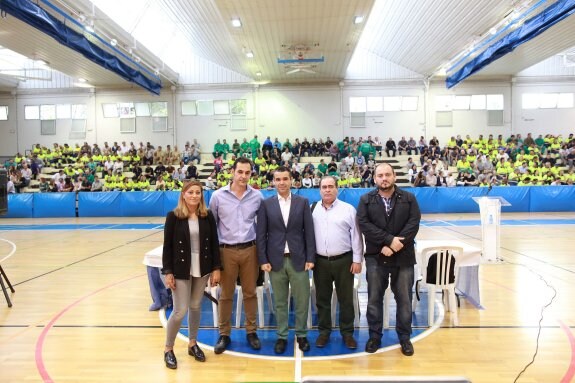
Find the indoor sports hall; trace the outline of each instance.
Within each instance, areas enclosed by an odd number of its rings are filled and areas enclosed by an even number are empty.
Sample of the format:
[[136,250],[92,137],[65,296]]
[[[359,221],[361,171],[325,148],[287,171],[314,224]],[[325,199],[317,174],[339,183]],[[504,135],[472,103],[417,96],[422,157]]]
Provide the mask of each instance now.
[[[574,240],[575,236],[575,129],[575,0],[478,1],[428,0],[156,0],[128,1],[92,0],[0,0],[0,344],[0,382],[575,382]],[[340,311],[334,287],[331,316],[334,327],[326,347],[315,347],[319,335],[316,287],[310,272],[309,351],[299,350],[295,332],[295,299],[289,302],[287,350],[281,355],[274,351],[278,322],[268,273],[260,272],[257,293],[257,331],[262,349],[254,350],[247,344],[242,287],[235,287],[230,346],[217,355],[219,287],[204,289],[198,341],[207,359],[202,364],[187,354],[188,326],[184,318],[173,350],[178,360],[177,369],[165,368],[166,325],[174,304],[161,272],[166,215],[176,207],[182,189],[191,178],[202,182],[205,203],[234,180],[234,160],[246,156],[253,164],[248,185],[268,199],[277,195],[273,169],[279,163],[289,165],[292,195],[321,203],[319,180],[328,173],[336,178],[339,199],[357,208],[363,195],[374,189],[377,164],[386,163],[392,167],[395,187],[415,195],[422,214],[415,242],[416,259],[412,309],[413,356],[405,356],[396,333],[396,302],[390,288],[385,293],[382,346],[374,353],[364,351],[370,336],[367,318],[368,290],[365,267],[354,278],[353,292],[355,349],[346,348],[337,328]],[[431,281],[434,274],[449,279],[443,288]]]

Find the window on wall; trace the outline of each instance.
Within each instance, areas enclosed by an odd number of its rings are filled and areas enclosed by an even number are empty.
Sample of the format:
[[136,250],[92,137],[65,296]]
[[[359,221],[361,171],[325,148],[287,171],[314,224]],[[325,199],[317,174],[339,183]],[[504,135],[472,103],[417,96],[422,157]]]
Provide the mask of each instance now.
[[366,97],[351,97],[349,98],[350,108],[350,112],[353,113],[362,113],[366,112],[367,108],[366,107]]
[[416,96],[403,96],[401,102],[401,110],[404,111],[417,111],[418,109],[418,97]]
[[151,115],[150,107],[150,103],[135,103],[135,111],[136,117],[150,117]]
[[384,111],[401,111],[401,97],[399,96],[386,96],[383,101],[384,105]]
[[574,93],[524,93],[522,96],[522,109],[543,109],[566,108],[574,108]]
[[471,96],[455,96],[455,98],[453,102],[453,110],[469,110],[470,108]]
[[0,106],[0,120],[4,121],[7,120],[8,120],[8,106]]
[[133,103],[120,103],[118,104],[119,116],[121,118],[128,118],[135,119],[136,115],[135,108]]
[[55,120],[56,118],[56,105],[41,105],[40,108],[40,119],[43,120]]
[[503,103],[504,99],[502,94],[494,94],[490,95],[480,94],[474,95],[440,95],[435,97],[435,105],[436,111],[456,111],[479,110],[503,110],[504,105]]
[[193,101],[183,101],[181,102],[182,114],[184,116],[193,116],[197,115],[197,111],[196,102],[195,100]]
[[558,95],[557,104],[557,108],[573,108],[574,106],[574,94],[572,93],[559,93]]
[[230,104],[231,114],[234,115],[247,115],[247,100],[243,99],[238,99],[234,100],[230,100]]
[[367,112],[379,112],[383,111],[383,97],[367,97],[366,100],[366,106]]
[[56,105],[56,118],[59,119],[70,119],[71,117],[71,105],[69,104],[58,104],[60,105]]
[[486,95],[486,109],[489,110],[504,110],[504,99],[502,94],[492,94],[490,95]]
[[197,103],[197,112],[199,116],[212,116],[214,113],[214,109],[213,100],[198,100]]
[[485,110],[486,108],[486,96],[484,95],[472,95],[470,101],[470,110]]
[[213,102],[214,110],[214,114],[217,115],[228,115],[230,114],[229,101],[227,100],[216,100]]
[[451,95],[444,95],[440,96],[436,96],[435,99],[435,107],[436,111],[449,111],[453,110],[454,106],[455,97]]
[[119,117],[119,113],[118,104],[116,103],[103,103],[102,106],[103,114],[104,118],[117,118]]
[[27,120],[39,120],[40,118],[40,109],[38,105],[26,105],[24,111],[26,121]]
[[77,119],[86,120],[87,118],[87,106],[84,104],[72,104],[71,108],[72,110],[72,119],[79,120]]

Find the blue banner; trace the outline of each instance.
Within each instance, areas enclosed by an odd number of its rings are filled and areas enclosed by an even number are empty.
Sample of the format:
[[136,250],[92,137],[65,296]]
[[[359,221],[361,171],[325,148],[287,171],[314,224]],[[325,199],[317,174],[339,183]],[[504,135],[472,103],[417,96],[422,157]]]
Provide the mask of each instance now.
[[121,197],[122,192],[116,191],[111,191],[109,192],[83,192],[78,194],[78,209],[79,217],[121,217]]
[[0,217],[3,218],[33,218],[33,209],[34,205],[32,193],[23,193],[21,194],[8,194],[8,211],[6,215]]
[[121,216],[125,217],[144,216],[160,216],[163,214],[164,204],[164,198],[165,192],[156,192],[136,191],[134,192],[122,192],[120,200],[121,212]]

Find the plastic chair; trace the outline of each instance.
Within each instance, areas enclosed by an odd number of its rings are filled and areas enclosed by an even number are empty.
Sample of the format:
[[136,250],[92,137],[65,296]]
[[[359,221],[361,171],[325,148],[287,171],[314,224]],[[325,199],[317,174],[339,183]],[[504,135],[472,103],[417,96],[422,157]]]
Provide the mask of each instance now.
[[[428,292],[428,323],[430,327],[433,323],[434,313],[435,293],[437,289],[448,292],[446,302],[447,311],[451,312],[451,318],[454,326],[458,326],[458,320],[455,288],[457,281],[458,268],[457,263],[457,257],[463,254],[463,249],[459,247],[443,246],[445,247],[430,247],[422,250],[423,258],[423,280],[427,286]],[[436,253],[435,264],[434,274],[433,269],[429,259]]]
[[[269,307],[273,313],[273,307],[271,293],[271,284],[269,280],[269,276],[267,272],[264,272],[264,276],[262,285],[256,287],[256,292],[258,307],[258,327],[262,329],[265,325],[264,304],[264,292],[266,293]],[[236,307],[236,323],[235,327],[238,328],[241,326],[241,318],[243,302],[243,298],[242,289],[240,285],[236,285],[237,298]]]
[[[355,314],[354,321],[354,326],[359,328],[360,324],[360,315],[361,315],[359,303],[359,297],[358,292],[361,285],[361,281],[359,275],[354,276],[353,296],[354,314]],[[333,289],[331,301],[331,317],[332,325],[335,325],[336,321],[336,309],[338,304],[338,300],[337,293],[335,288],[335,284],[333,284]]]

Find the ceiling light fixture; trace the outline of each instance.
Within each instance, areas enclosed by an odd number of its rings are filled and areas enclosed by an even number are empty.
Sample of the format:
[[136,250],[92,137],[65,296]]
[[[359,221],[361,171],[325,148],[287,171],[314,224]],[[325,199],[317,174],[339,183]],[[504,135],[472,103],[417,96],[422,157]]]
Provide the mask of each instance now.
[[117,40],[115,39],[111,39],[110,41],[110,45],[114,47],[117,45]]
[[360,24],[364,21],[364,17],[362,16],[355,16],[354,19],[354,24]]
[[262,75],[262,72],[258,71],[257,73],[256,71],[256,76],[259,77],[263,76]]
[[246,57],[249,58],[253,58],[254,56],[253,52],[251,51],[247,51],[246,53]]
[[232,26],[236,28],[240,28],[242,25],[241,20],[239,18],[235,18],[231,20]]
[[78,81],[81,83],[86,83],[87,81],[87,79],[83,78],[78,78]]
[[497,29],[494,27],[492,27],[489,31],[489,32],[491,35],[495,35],[497,33]]

